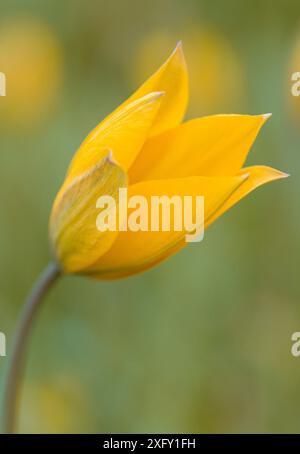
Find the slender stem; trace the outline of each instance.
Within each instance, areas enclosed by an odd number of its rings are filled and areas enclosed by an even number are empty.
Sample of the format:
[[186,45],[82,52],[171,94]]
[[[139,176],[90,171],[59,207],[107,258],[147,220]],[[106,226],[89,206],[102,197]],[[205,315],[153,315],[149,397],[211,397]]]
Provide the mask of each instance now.
[[25,355],[28,338],[31,331],[34,320],[38,310],[47,292],[51,287],[60,275],[60,271],[55,263],[50,263],[38,279],[26,301],[17,328],[10,357],[4,390],[3,413],[3,433],[12,433],[15,431],[16,419],[16,410],[20,385],[23,373],[23,369],[25,365]]

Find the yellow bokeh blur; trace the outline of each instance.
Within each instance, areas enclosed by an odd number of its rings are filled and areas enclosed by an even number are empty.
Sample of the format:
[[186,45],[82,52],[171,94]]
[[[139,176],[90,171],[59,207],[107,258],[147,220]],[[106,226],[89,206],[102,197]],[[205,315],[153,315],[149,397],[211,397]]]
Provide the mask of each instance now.
[[55,385],[49,383],[37,384],[30,383],[24,387],[24,396],[21,407],[20,424],[23,433],[40,433],[46,430],[49,433],[71,433],[79,422],[85,412],[81,389],[74,381],[74,377],[64,377],[61,381]]
[[35,17],[27,16],[15,16],[6,20],[0,24],[0,67],[6,78],[6,97],[1,99],[0,112],[1,123],[11,127],[29,127],[36,124],[51,108],[57,100],[60,85],[62,78],[62,50],[58,39],[55,33],[48,24]]
[[233,110],[237,104],[241,102],[243,87],[243,69],[237,53],[231,44],[221,32],[207,26],[189,26],[179,35],[174,32],[157,31],[145,36],[138,44],[135,54],[131,77],[133,87],[149,76],[163,61],[165,57],[175,46],[178,39],[182,40],[184,51],[188,65],[190,81],[190,97],[189,114],[192,116],[223,112]]

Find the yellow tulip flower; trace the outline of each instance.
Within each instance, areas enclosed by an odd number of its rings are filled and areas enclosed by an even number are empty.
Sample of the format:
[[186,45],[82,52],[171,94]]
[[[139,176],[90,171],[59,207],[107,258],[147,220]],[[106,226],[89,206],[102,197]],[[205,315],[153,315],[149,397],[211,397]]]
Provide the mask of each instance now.
[[192,120],[181,124],[188,102],[188,74],[180,43],[166,62],[126,101],[94,129],[83,142],[72,161],[65,180],[55,200],[50,219],[50,240],[56,260],[47,267],[35,285],[25,304],[16,333],[5,385],[3,408],[3,431],[8,434],[15,430],[17,398],[27,342],[35,316],[47,292],[62,274],[80,274],[101,279],[115,279],[131,275],[152,267],[185,246],[186,228],[154,231],[113,229],[102,231],[97,230],[97,212],[99,196],[109,196],[119,204],[119,188],[128,190],[129,197],[142,196],[147,202],[153,196],[182,197],[201,196],[205,198],[204,219],[202,223],[207,227],[232,206],[258,186],[287,175],[270,167],[262,166],[243,167],[247,154],[259,131],[269,115],[216,115]]
[[110,194],[116,198],[119,187],[127,187],[129,195],[141,194],[148,199],[153,195],[203,195],[205,200],[205,228],[241,199],[260,185],[287,176],[286,174],[266,166],[243,167],[247,154],[259,131],[269,115],[217,115],[194,119],[182,124],[188,100],[188,73],[180,42],[167,61],[126,101],[96,127],[85,140],[73,158],[64,183],[55,200],[50,221],[50,239],[57,260],[64,273],[78,273],[97,278],[110,279],[128,276],[150,268],[180,249],[185,245],[184,232],[116,231],[99,232],[95,227],[96,211],[96,200],[102,194]]

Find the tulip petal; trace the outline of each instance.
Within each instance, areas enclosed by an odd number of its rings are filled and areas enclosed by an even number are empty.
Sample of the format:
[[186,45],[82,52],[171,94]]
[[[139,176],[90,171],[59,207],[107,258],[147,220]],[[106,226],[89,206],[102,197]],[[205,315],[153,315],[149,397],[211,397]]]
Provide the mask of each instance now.
[[185,114],[188,101],[188,77],[187,68],[182,48],[182,45],[180,41],[171,55],[161,67],[120,107],[141,97],[150,92],[157,91],[164,91],[166,94],[162,102],[161,107],[152,127],[151,132],[152,136],[179,125]]
[[107,148],[113,150],[113,155],[116,162],[126,171],[132,163],[141,149],[148,135],[152,124],[161,104],[161,99],[164,93],[160,92],[153,92],[126,105],[123,109],[119,109],[105,119],[91,132],[82,144],[72,160],[67,174],[66,185],[68,185],[73,178],[87,171],[98,163],[104,157]]
[[215,213],[210,219],[207,225],[209,225],[212,223],[220,216],[252,191],[260,186],[265,184],[269,182],[288,177],[289,175],[285,173],[270,167],[266,166],[251,166],[241,169],[238,173],[238,175],[243,176],[248,176],[240,186],[236,190],[226,201]]
[[196,175],[213,176],[224,176],[235,175],[244,163],[248,153],[260,129],[270,115],[215,115],[192,120],[147,141],[130,170],[129,175],[130,184],[145,180],[168,178],[177,178]]
[[122,168],[112,161],[111,154],[106,151],[106,157],[91,169],[79,177],[75,177],[68,187],[64,188],[59,192],[54,204],[50,219],[50,239],[57,259],[65,273],[75,273],[86,267],[92,263],[109,249],[117,236],[117,231],[109,231],[101,232],[97,229],[96,222],[98,213],[96,209],[96,202],[101,195],[111,195],[118,204],[118,192],[120,187],[126,187],[127,183],[127,177]]
[[[141,231],[133,232],[129,230],[125,232],[120,232],[116,240],[109,251],[90,267],[84,271],[84,274],[103,279],[113,279],[126,276],[137,273],[153,266],[186,245],[185,236],[187,230],[177,231]],[[166,195],[170,197],[174,195],[182,197],[186,195],[195,196],[204,196],[204,202],[205,224],[209,219],[225,202],[230,196],[243,182],[248,177],[243,175],[238,177],[220,178],[194,177],[181,179],[167,180],[158,180],[139,183],[128,188],[128,198],[135,195],[141,195],[147,198],[149,208],[151,205],[151,196],[155,195],[159,196]]]

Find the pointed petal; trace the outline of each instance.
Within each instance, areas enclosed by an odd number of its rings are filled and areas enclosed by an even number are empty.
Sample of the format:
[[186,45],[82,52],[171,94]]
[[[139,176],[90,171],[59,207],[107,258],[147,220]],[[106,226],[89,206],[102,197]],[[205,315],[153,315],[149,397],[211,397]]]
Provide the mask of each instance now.
[[89,169],[97,164],[104,156],[107,149],[113,150],[113,156],[117,163],[126,171],[132,163],[141,149],[148,135],[154,119],[160,106],[163,93],[159,92],[151,93],[128,104],[122,109],[117,110],[97,126],[88,136],[82,144],[73,159],[69,168],[66,185],[75,177],[85,172]]
[[216,176],[235,175],[244,163],[248,153],[260,129],[270,115],[215,115],[192,120],[147,141],[130,170],[129,175],[131,184],[147,179],[177,178],[195,175]]
[[101,195],[110,195],[115,198],[117,204],[119,187],[126,187],[126,175],[120,166],[112,161],[110,155],[106,152],[106,157],[99,163],[91,169],[73,180],[68,187],[62,189],[58,194],[53,207],[50,220],[50,239],[54,254],[65,272],[68,273],[75,273],[86,267],[95,261],[110,248],[117,235],[114,231],[99,232],[96,225],[96,221],[98,213],[96,209],[96,202]]
[[120,107],[150,92],[157,91],[164,91],[166,94],[164,98],[159,112],[152,127],[151,135],[155,135],[180,124],[184,116],[188,101],[188,75],[181,42],[178,44],[171,55],[161,67]]
[[[85,271],[86,275],[107,279],[112,279],[137,273],[153,266],[181,248],[186,244],[185,239],[186,230],[179,231],[172,230],[169,232],[161,231],[157,232],[151,231],[143,231],[133,232],[129,230],[125,232],[120,232],[116,240],[109,251],[94,264]],[[175,195],[182,197],[186,195],[195,196],[204,196],[204,201],[205,223],[219,209],[236,189],[247,177],[244,176],[221,178],[195,177],[180,179],[143,182],[129,187],[128,192],[128,198],[135,195],[141,195],[146,197],[150,211],[151,205],[151,196],[154,195],[160,196],[165,195],[171,197]]]
[[289,175],[285,173],[270,167],[266,166],[252,166],[241,169],[238,173],[238,175],[243,176],[248,176],[244,181],[219,209],[216,212],[209,220],[208,225],[212,223],[220,216],[247,195],[254,190],[260,186],[265,184],[269,182],[288,177]]

